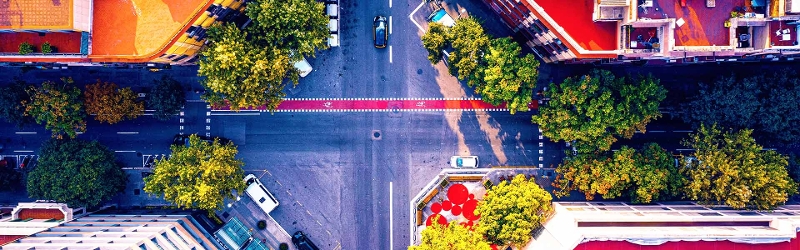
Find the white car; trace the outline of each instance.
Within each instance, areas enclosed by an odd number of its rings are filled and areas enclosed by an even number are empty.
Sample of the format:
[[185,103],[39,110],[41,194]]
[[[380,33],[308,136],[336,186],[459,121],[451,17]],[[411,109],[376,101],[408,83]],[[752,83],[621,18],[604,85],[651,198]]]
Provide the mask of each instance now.
[[247,186],[245,192],[251,199],[255,201],[260,208],[267,214],[276,208],[280,204],[277,200],[262,184],[254,174],[248,174],[244,179]]
[[478,157],[476,156],[452,156],[450,160],[450,163],[453,168],[477,168],[478,166]]
[[298,61],[294,63],[294,67],[299,71],[299,75],[300,77],[304,77],[311,73],[313,69],[309,62],[303,57],[302,60]]

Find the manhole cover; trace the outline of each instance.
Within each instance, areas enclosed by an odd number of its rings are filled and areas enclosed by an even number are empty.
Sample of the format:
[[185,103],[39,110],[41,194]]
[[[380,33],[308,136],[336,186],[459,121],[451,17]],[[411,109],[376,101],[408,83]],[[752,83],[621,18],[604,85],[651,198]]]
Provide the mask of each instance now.
[[372,130],[371,135],[371,139],[374,140],[381,140],[382,136],[382,134],[380,130]]

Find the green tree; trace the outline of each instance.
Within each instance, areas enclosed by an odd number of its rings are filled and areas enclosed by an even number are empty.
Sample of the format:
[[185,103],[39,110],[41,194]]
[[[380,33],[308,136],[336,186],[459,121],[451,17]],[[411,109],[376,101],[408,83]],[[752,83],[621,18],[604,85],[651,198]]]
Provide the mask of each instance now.
[[693,157],[684,157],[681,164],[681,169],[687,180],[683,189],[687,198],[692,200],[696,200],[702,204],[711,204],[721,203],[737,209],[748,209],[769,210],[787,201],[790,195],[797,193],[797,185],[789,176],[787,170],[788,162],[786,157],[774,151],[765,151],[751,136],[752,131],[747,129],[735,131],[723,131],[715,125],[708,127],[701,124],[697,132],[691,135],[683,144],[694,149]]
[[26,91],[26,83],[18,80],[11,85],[0,87],[0,116],[10,123],[14,124],[20,128],[27,124],[33,123],[33,119],[29,116],[25,116],[25,108],[23,105],[23,101],[31,99],[29,95]]
[[3,159],[0,159],[0,191],[16,191],[21,184],[22,176],[20,172],[14,169],[15,165],[14,167],[12,163],[10,163]]
[[215,210],[222,208],[225,198],[232,199],[236,197],[232,192],[241,193],[245,187],[244,179],[243,162],[235,157],[238,151],[232,143],[222,145],[217,138],[211,143],[202,140],[196,135],[190,135],[189,140],[189,146],[171,146],[172,154],[168,159],[156,161],[153,175],[146,177],[144,190],[152,195],[163,196],[165,200],[174,203],[179,207],[203,209],[211,213]]
[[800,137],[800,112],[796,112],[800,107],[800,83],[795,72],[784,70],[773,74],[750,77],[738,80],[734,76],[721,78],[711,85],[700,84],[701,88],[697,96],[683,106],[683,119],[697,127],[701,124],[711,124],[716,123],[723,127],[735,129],[753,129],[758,139],[766,139],[763,141],[788,142],[797,141]]
[[447,225],[442,225],[435,223],[425,228],[421,233],[422,238],[420,246],[410,246],[408,250],[490,250],[491,248],[489,244],[484,239],[482,235],[466,228],[466,227],[459,225],[455,222],[451,222]]
[[554,193],[558,197],[569,196],[570,192],[576,190],[584,193],[587,200],[593,200],[597,194],[606,199],[612,199],[625,196],[630,198],[633,203],[649,203],[655,201],[669,199],[677,196],[682,183],[682,178],[675,166],[674,157],[667,151],[656,144],[650,144],[645,146],[643,150],[637,151],[632,148],[624,146],[619,150],[612,153],[608,152],[583,153],[565,160],[556,170],[558,174],[553,184],[556,189]]
[[90,142],[76,139],[61,140],[57,139],[51,139],[43,144],[37,164],[27,176],[27,190],[31,198],[50,200],[67,203],[72,207],[95,207],[112,198],[125,188],[127,181],[127,176],[116,162],[114,152],[95,141]]
[[53,131],[53,137],[61,139],[64,133],[73,139],[79,132],[85,132],[86,126],[84,109],[81,100],[81,90],[71,84],[73,83],[72,78],[62,78],[63,84],[59,85],[48,81],[44,82],[40,88],[30,86],[27,91],[31,98],[30,102],[28,101],[23,101],[23,106],[25,106],[26,114],[34,118],[37,123],[45,123],[45,128]]
[[19,45],[19,54],[22,55],[26,55],[34,52],[34,46],[27,42],[24,42]]
[[53,50],[53,48],[49,42],[44,42],[41,46],[41,52],[47,54],[47,53],[51,53]]
[[449,45],[451,41],[449,32],[449,28],[439,23],[434,22],[429,24],[429,29],[421,38],[424,47],[428,52],[428,60],[433,64],[439,63],[442,59],[443,54],[443,50]]
[[546,216],[553,211],[551,202],[553,197],[532,180],[528,180],[522,175],[518,175],[509,182],[502,182],[489,190],[483,200],[479,202],[475,212],[481,216],[480,222],[476,227],[476,231],[485,236],[490,243],[501,245],[510,244],[514,246],[521,247],[530,240],[533,230],[544,222]]
[[165,76],[160,79],[154,81],[155,85],[151,90],[148,96],[148,106],[154,110],[154,117],[160,120],[165,121],[179,113],[181,109],[186,103],[186,99],[184,90],[180,83],[173,79]]
[[500,38],[498,39],[493,39],[485,57],[486,66],[479,69],[483,71],[482,77],[482,81],[470,81],[476,83],[475,91],[481,95],[486,102],[497,106],[505,101],[512,115],[517,111],[528,111],[528,104],[532,99],[532,94],[538,75],[538,69],[539,64],[532,54],[529,54],[524,57],[520,57],[521,47],[509,38]]
[[[473,76],[474,72],[483,64],[483,56],[490,43],[490,38],[485,32],[478,20],[472,17],[459,18],[449,32],[452,42],[453,52],[450,56],[450,72],[457,76],[459,80],[466,80]],[[481,77],[475,77],[477,80]]]
[[326,14],[324,4],[314,0],[256,0],[248,3],[245,12],[254,22],[251,30],[257,44],[261,46],[284,51],[284,52],[295,51],[301,55],[314,56],[316,49],[327,49],[327,40],[330,36],[328,28],[329,18]]
[[95,120],[102,123],[115,124],[125,119],[132,120],[143,114],[144,110],[144,102],[137,101],[138,95],[129,88],[119,88],[115,83],[101,82],[98,79],[98,83],[86,85],[86,90],[84,93],[84,102],[87,112],[95,115]]
[[[275,110],[285,97],[283,79],[288,76],[296,85],[299,75],[290,63],[288,53],[271,47],[260,47],[247,40],[248,32],[241,31],[233,24],[211,27],[208,32],[209,38],[212,41],[207,49],[203,51],[199,66],[198,75],[205,77],[201,82],[208,91],[202,98],[216,106],[230,105],[231,110],[238,110],[244,108],[258,108],[265,105],[268,110]],[[295,17],[285,17],[290,19]]]
[[617,140],[614,136],[620,136],[626,138],[632,137],[635,131],[645,132],[645,127],[651,120],[659,118],[661,114],[658,109],[660,102],[666,98],[666,90],[659,84],[659,80],[651,77],[646,77],[632,81],[625,78],[617,78],[610,71],[595,70],[589,75],[576,78],[567,78],[560,84],[551,83],[545,95],[551,98],[548,104],[539,107],[539,114],[532,116],[532,122],[538,124],[544,135],[554,141],[575,141],[580,152],[591,152],[595,150],[606,151]]

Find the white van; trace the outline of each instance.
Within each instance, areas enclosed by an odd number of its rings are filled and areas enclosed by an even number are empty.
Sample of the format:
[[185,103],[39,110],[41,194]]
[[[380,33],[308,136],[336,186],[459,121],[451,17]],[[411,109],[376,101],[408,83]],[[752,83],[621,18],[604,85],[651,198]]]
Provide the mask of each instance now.
[[245,192],[251,199],[255,201],[260,208],[267,214],[276,208],[280,204],[277,200],[261,183],[256,176],[252,174],[248,174],[244,179],[247,186]]
[[477,168],[478,166],[478,157],[476,156],[452,156],[450,160],[450,163],[453,168]]
[[299,71],[299,75],[300,77],[304,77],[311,73],[313,69],[309,62],[303,57],[302,60],[298,61],[294,63],[294,67]]

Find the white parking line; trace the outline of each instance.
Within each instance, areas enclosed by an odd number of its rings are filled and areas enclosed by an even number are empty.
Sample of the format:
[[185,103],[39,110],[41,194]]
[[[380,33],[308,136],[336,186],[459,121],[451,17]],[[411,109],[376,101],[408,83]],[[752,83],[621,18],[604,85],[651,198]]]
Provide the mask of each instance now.
[[127,134],[125,135],[130,134],[137,134],[140,132],[117,132],[117,134]]
[[393,61],[392,46],[389,46],[389,60],[391,64]]
[[389,16],[389,34],[392,34],[392,16]]
[[114,151],[117,153],[136,153],[136,151]]
[[391,181],[389,184],[389,210],[390,222],[389,220],[390,228],[390,244],[389,249],[393,249],[393,184]]
[[409,15],[409,19],[411,19],[411,20],[419,29],[421,31],[424,33],[425,31],[413,18],[414,13],[418,11],[418,10],[427,2],[423,0]]
[[19,153],[31,153],[34,151],[30,150],[15,150],[12,152]]

